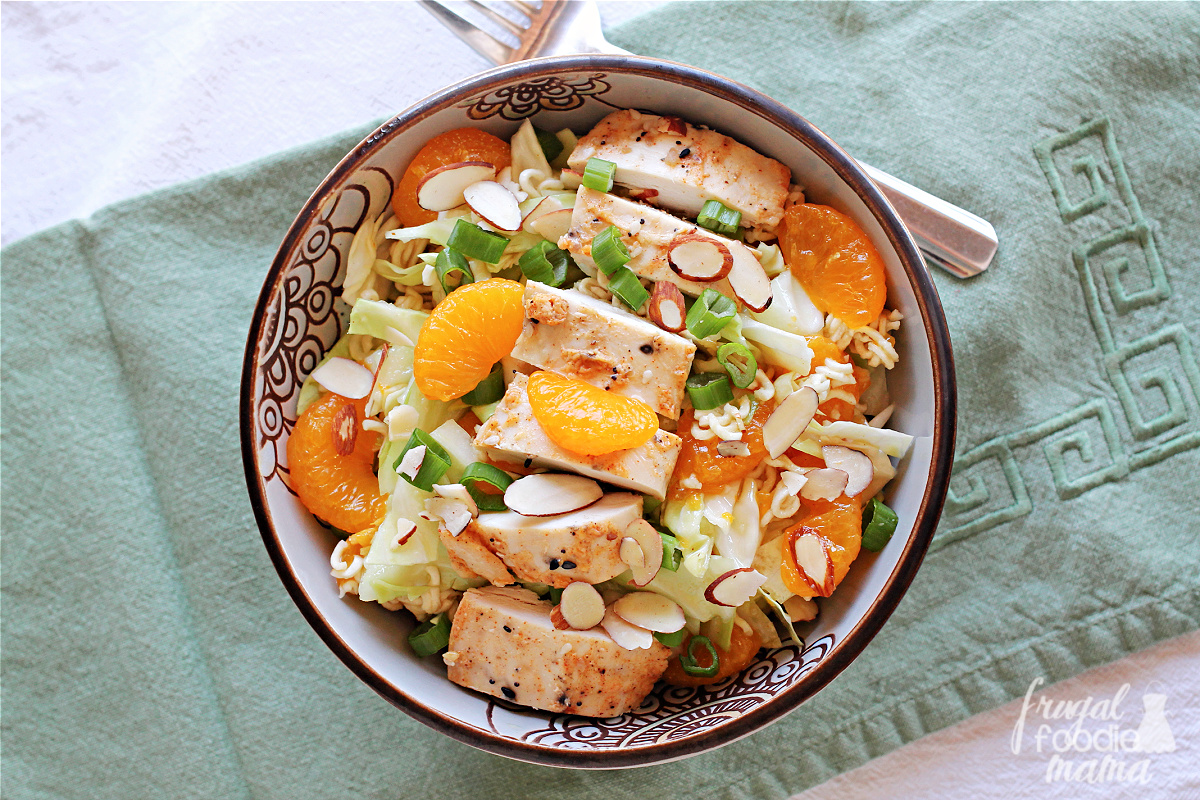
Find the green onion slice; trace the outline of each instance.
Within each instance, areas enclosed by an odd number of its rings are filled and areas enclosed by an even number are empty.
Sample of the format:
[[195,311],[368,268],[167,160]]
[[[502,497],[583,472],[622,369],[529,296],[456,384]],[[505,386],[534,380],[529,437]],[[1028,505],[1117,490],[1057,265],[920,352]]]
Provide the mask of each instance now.
[[697,338],[703,338],[719,332],[736,314],[736,305],[732,299],[712,289],[705,289],[688,311],[685,321],[688,330]]
[[730,342],[720,346],[717,351],[717,361],[726,369],[733,384],[739,388],[745,388],[754,382],[757,372],[757,363],[753,354],[747,346],[738,342]]
[[707,410],[719,407],[734,400],[734,396],[727,376],[722,373],[700,373],[689,376],[685,385],[693,406],[697,410]]
[[594,157],[588,159],[581,182],[587,188],[602,192],[609,192],[613,186],[616,167],[615,163]]
[[[474,276],[464,255],[456,250],[446,248],[439,252],[435,261],[435,269],[442,287],[447,295],[459,286],[474,282]],[[457,285],[451,287],[447,283],[447,277],[454,272],[459,273],[460,279]]]
[[895,512],[876,497],[864,508],[863,517],[863,530],[861,542],[861,546],[873,552],[880,552],[895,532],[898,521],[898,517]]
[[[414,430],[404,448],[392,466],[402,478],[412,485],[430,493],[433,486],[448,470],[451,464],[449,454],[431,435],[418,428]],[[411,478],[399,472],[399,467],[405,456],[411,449],[423,445],[426,449],[424,459],[415,476]]]
[[675,536],[659,531],[663,546],[663,554],[661,567],[673,572],[678,571],[680,565],[682,560],[682,551],[678,540]]
[[509,243],[509,239],[499,234],[484,230],[479,226],[460,218],[455,221],[454,227],[447,241],[447,247],[457,251],[470,258],[493,264],[498,263]]
[[740,226],[741,212],[729,208],[717,200],[711,199],[705,202],[697,219],[697,224],[719,234],[730,236],[736,234]]
[[547,162],[553,162],[562,152],[564,148],[562,143],[553,133],[534,127],[534,131],[535,135]]
[[[689,675],[703,677],[713,677],[719,672],[719,658],[715,647],[707,637],[701,636],[693,636],[690,640],[685,652],[680,655],[680,662],[685,672]],[[706,667],[701,667],[695,653],[698,647],[707,651],[711,659],[711,664]]]
[[622,267],[609,276],[608,288],[615,294],[629,307],[636,312],[651,295],[642,284],[636,274],[627,268]]
[[482,406],[496,402],[504,396],[505,388],[501,365],[497,364],[485,379],[480,382],[475,388],[460,398],[463,403],[469,406]]
[[502,511],[507,509],[502,494],[490,494],[482,491],[478,488],[477,483],[484,483],[502,492],[513,482],[513,478],[497,467],[483,462],[474,462],[466,467],[460,481],[467,489],[479,508],[484,511]]
[[451,624],[449,618],[444,614],[439,614],[427,620],[412,631],[408,638],[409,643],[418,657],[425,657],[436,654],[448,646],[451,630]]
[[607,275],[611,275],[625,265],[630,259],[630,255],[621,237],[621,230],[615,226],[610,226],[594,236],[591,245],[591,256],[598,269]]
[[528,279],[556,287],[561,287],[566,278],[569,260],[568,254],[548,240],[543,240],[524,253],[517,263],[521,271]]
[[678,631],[670,633],[654,632],[653,637],[663,644],[669,647],[674,647],[680,645],[684,638],[687,628],[683,628]]

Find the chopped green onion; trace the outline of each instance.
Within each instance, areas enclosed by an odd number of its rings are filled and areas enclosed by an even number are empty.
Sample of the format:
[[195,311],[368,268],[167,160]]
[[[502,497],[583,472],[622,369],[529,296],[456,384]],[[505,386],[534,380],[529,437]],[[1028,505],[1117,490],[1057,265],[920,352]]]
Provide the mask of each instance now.
[[870,364],[867,358],[865,358],[857,354],[851,354],[851,359],[853,363],[861,368],[866,369],[870,369]]
[[[450,294],[456,287],[474,282],[474,276],[464,255],[457,251],[450,248],[446,248],[439,252],[435,261],[435,270],[442,287],[446,294]],[[460,275],[460,280],[456,286],[448,286],[447,281],[448,275],[457,271]]]
[[[692,636],[684,653],[680,655],[680,663],[687,674],[700,677],[713,677],[719,672],[719,658],[715,647],[707,637],[701,636]],[[710,665],[706,667],[701,667],[695,653],[698,645],[708,652],[711,659]]]
[[629,307],[636,312],[651,295],[642,284],[636,274],[627,268],[623,267],[609,275],[608,289],[616,295]]
[[697,224],[714,232],[727,236],[734,235],[739,229],[741,218],[741,212],[729,208],[716,199],[706,201],[697,219]]
[[682,643],[687,628],[682,628],[678,631],[669,633],[654,632],[653,637],[663,644],[669,647],[675,647]]
[[707,410],[716,408],[733,401],[734,397],[727,375],[720,373],[700,373],[689,376],[685,385],[693,407],[697,410]]
[[487,494],[478,488],[477,483],[484,483],[502,492],[514,481],[509,475],[499,468],[483,462],[474,462],[466,467],[460,480],[476,503],[481,511],[502,511],[508,509],[504,502],[503,494]]
[[451,630],[451,624],[449,618],[444,614],[439,614],[422,623],[410,633],[408,640],[410,645],[418,657],[425,657],[436,654],[448,646]]
[[594,236],[591,245],[591,256],[598,269],[607,275],[611,275],[625,265],[630,259],[630,255],[621,237],[621,230],[615,226],[610,226]]
[[896,530],[898,518],[895,512],[876,496],[863,511],[863,531],[860,545],[871,552],[880,552],[888,542]]
[[567,253],[548,240],[543,240],[531,248],[520,257],[518,264],[522,272],[528,279],[556,287],[562,286],[566,278],[569,259]]
[[732,299],[712,289],[705,289],[688,311],[685,322],[688,330],[697,338],[703,338],[719,332],[736,314],[736,305]]
[[593,157],[588,159],[581,182],[583,186],[596,191],[609,192],[613,187],[616,163]]
[[551,603],[555,605],[560,604],[563,588],[551,587],[548,592],[548,597]]
[[[428,492],[432,491],[433,484],[440,480],[450,467],[451,462],[448,452],[431,435],[418,428],[414,430],[404,448],[392,467],[410,484]],[[419,446],[424,446],[426,451],[420,467],[413,479],[399,472],[399,467],[405,456],[410,450]]]
[[734,385],[739,388],[746,388],[754,382],[757,372],[757,363],[753,354],[747,346],[738,342],[729,342],[720,346],[717,351],[717,361],[726,369]]
[[470,258],[493,264],[498,263],[509,243],[509,239],[499,234],[484,230],[479,226],[459,217],[447,240],[447,247],[455,250]]
[[469,406],[484,406],[498,401],[503,397],[505,390],[502,368],[498,363],[489,374],[472,390],[460,398],[463,403]]
[[534,133],[547,161],[552,162],[561,154],[564,148],[563,144],[553,133],[534,127]]
[[662,568],[674,572],[678,570],[682,560],[682,552],[678,540],[675,536],[659,531],[663,546]]

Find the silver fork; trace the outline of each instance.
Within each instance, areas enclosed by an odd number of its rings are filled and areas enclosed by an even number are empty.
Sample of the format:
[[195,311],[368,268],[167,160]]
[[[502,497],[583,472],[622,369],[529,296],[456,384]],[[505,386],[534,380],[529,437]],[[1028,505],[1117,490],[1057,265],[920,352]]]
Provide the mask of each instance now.
[[[632,55],[627,51],[613,45],[604,38],[596,0],[493,0],[493,5],[506,6],[527,22],[524,26],[477,0],[457,4],[471,8],[517,38],[521,44],[515,47],[504,43],[456,12],[450,3],[439,0],[420,0],[421,4],[444,25],[475,50],[498,65],[538,56],[595,53]],[[891,203],[912,234],[927,260],[960,278],[972,277],[988,268],[999,243],[994,227],[982,218],[864,163],[858,163]]]

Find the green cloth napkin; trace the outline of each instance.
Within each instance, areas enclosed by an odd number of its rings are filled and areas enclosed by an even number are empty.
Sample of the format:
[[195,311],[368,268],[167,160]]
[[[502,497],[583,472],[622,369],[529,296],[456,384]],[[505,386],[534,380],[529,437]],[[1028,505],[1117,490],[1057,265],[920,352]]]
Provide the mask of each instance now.
[[725,749],[682,762],[620,773],[582,773],[516,764],[455,743],[403,715],[354,678],[319,641],[289,600],[260,543],[244,488],[237,419],[239,371],[248,322],[265,270],[290,220],[319,180],[367,128],[216,176],[135,199],[14,244],[3,252],[3,795],[8,798],[601,797],[774,798],[797,792],[924,734],[1021,695],[1035,676],[1052,682],[1197,627],[1200,611],[1197,476],[1200,472],[1200,300],[1194,281],[1200,241],[1200,16],[1195,5],[805,4],[670,4],[613,32],[615,42],[636,52],[696,64],[754,85],[800,111],[858,156],[992,220],[1003,242],[991,271],[966,283],[937,274],[957,356],[960,422],[953,494],[933,549],[899,609],[867,651],[831,685],[785,720]]

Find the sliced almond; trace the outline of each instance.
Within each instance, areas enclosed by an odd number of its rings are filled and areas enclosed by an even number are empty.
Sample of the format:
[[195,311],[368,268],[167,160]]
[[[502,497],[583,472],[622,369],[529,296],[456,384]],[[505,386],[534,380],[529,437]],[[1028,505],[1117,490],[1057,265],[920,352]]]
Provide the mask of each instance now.
[[688,280],[700,282],[710,282],[719,280],[727,276],[733,266],[733,256],[728,246],[717,240],[694,231],[678,235],[671,242],[668,249],[668,264],[675,273]]
[[637,518],[626,527],[625,536],[631,538],[636,542],[643,554],[644,562],[641,566],[630,565],[633,585],[640,587],[645,586],[650,583],[660,570],[662,562],[663,546],[661,536],[651,523],[642,518]]
[[556,243],[570,230],[573,209],[562,209],[541,215],[528,225],[531,231],[551,241]]
[[751,568],[740,568],[726,572],[714,580],[705,591],[705,597],[709,602],[726,607],[738,607],[755,595],[758,590],[767,580],[766,576]]
[[360,399],[366,397],[371,391],[374,381],[374,375],[369,369],[348,358],[334,357],[318,367],[311,373],[311,377],[325,389],[348,399]]
[[419,445],[407,451],[402,459],[397,469],[398,473],[410,479],[414,479],[419,471],[423,463],[426,452],[426,446]]
[[758,260],[747,247],[744,253],[739,254],[728,273],[727,279],[735,295],[746,307],[757,313],[763,312],[770,306],[773,296],[773,289],[770,280]]
[[736,441],[722,441],[717,444],[717,454],[724,457],[748,457],[751,453],[749,446],[746,442],[738,440]]
[[[530,204],[530,205],[522,220],[522,228],[531,232],[530,224],[534,222],[543,215],[556,211],[563,210],[563,204],[556,198],[549,196],[539,198],[531,198],[525,202]],[[524,202],[520,205],[525,206]]]
[[473,519],[479,515],[479,509],[477,504],[467,489],[462,483],[451,484],[443,485],[433,484],[433,491],[437,496],[461,502],[468,508]]
[[464,204],[464,189],[480,181],[493,180],[496,176],[496,168],[492,163],[477,161],[451,163],[435,168],[426,174],[417,185],[417,203],[423,208],[432,211],[445,211]]
[[777,458],[785,452],[807,428],[817,410],[819,399],[817,393],[810,387],[802,387],[787,396],[774,411],[762,427],[764,445],[772,458]]
[[569,168],[564,168],[561,172],[560,179],[563,184],[565,189],[569,191],[577,189],[582,185],[582,173]]
[[397,535],[394,541],[394,547],[398,547],[404,545],[412,536],[416,532],[417,528],[416,524],[409,519],[399,518],[397,522]]
[[535,517],[552,516],[582,509],[598,501],[604,494],[597,481],[585,477],[560,473],[541,473],[520,478],[509,485],[504,494],[505,505],[518,514]]
[[810,528],[804,527],[801,534],[794,539],[793,551],[800,576],[817,596],[828,597],[834,589],[834,568],[828,540]]
[[633,537],[623,537],[619,545],[619,555],[621,562],[630,567],[641,567],[645,566],[645,559],[643,551],[641,547]]
[[600,624],[606,613],[605,605],[602,597],[594,587],[584,582],[577,581],[570,584],[563,590],[558,607],[563,618],[570,627],[576,630],[587,630]]
[[444,527],[453,535],[457,536],[472,521],[472,515],[469,508],[461,501],[436,496],[425,501],[425,509],[427,513],[441,520]]
[[550,617],[552,625],[556,630],[570,630],[571,626],[566,620],[559,605],[555,605],[551,610]]
[[672,633],[681,629],[685,623],[684,612],[677,603],[661,595],[651,592],[633,592],[618,599],[612,606],[612,610],[625,621],[654,632]]
[[848,477],[844,492],[849,497],[856,496],[869,486],[874,476],[874,468],[870,457],[860,451],[845,446],[823,446],[822,453],[827,466],[845,472]]
[[351,454],[354,449],[359,427],[357,409],[353,403],[345,403],[335,414],[332,421],[331,432],[332,441],[335,452],[339,455],[344,456]]
[[628,190],[628,196],[632,199],[637,200],[642,202],[653,203],[659,194],[658,190],[650,188],[632,188]]
[[686,308],[684,298],[678,287],[670,281],[660,281],[654,285],[648,305],[647,313],[650,319],[659,327],[670,332],[679,333],[686,327]]
[[798,596],[793,596],[783,603],[783,607],[789,618],[793,622],[801,622],[810,621],[816,618],[818,611],[817,603],[812,598],[805,598]]
[[647,649],[653,645],[654,641],[652,632],[642,627],[631,624],[620,617],[610,607],[605,613],[600,624],[604,630],[614,642],[624,649],[629,650]]
[[674,116],[663,116],[658,126],[658,130],[677,136],[682,136],[686,134],[687,130],[687,125],[681,118]]
[[832,500],[842,495],[847,486],[848,474],[839,469],[826,468],[809,470],[806,474],[807,479],[802,488],[800,494],[804,499],[813,500]]
[[794,472],[790,470],[786,470],[779,473],[779,480],[785,487],[789,495],[798,496],[807,482],[807,475]]
[[477,215],[497,229],[512,232],[520,229],[522,222],[522,215],[516,196],[507,188],[494,181],[486,180],[469,185],[463,192],[464,201]]

